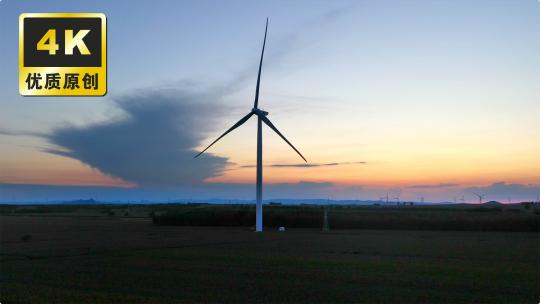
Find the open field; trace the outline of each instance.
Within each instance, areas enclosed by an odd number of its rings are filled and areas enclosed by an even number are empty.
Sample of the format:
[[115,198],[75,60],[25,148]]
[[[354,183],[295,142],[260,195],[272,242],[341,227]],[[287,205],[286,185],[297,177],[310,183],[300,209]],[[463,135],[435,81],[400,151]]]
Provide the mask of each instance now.
[[[386,229],[409,230],[446,230],[493,231],[540,231],[540,207],[521,204],[507,205],[498,204],[470,205],[452,205],[400,206],[346,205],[336,205],[326,206],[331,229]],[[220,205],[193,203],[187,204],[132,204],[128,205],[108,204],[73,205],[68,204],[54,205],[0,205],[0,215],[67,216],[140,218],[152,218],[155,224],[185,226],[228,226],[251,227],[255,225],[255,209],[253,204],[246,205],[238,204]],[[323,224],[324,205],[280,205],[274,204],[264,206],[264,225],[268,227],[307,228],[321,228]]]
[[0,216],[1,287],[0,302],[5,303],[106,303],[122,302],[145,303],[214,302],[244,303],[267,302],[312,303],[316,302],[409,303],[537,303],[539,294],[539,234],[534,232],[428,231],[386,230],[334,230],[326,234],[317,229],[290,229],[282,234],[273,229],[259,235],[241,227],[194,227],[154,225],[150,219],[106,216],[87,217],[29,216]]

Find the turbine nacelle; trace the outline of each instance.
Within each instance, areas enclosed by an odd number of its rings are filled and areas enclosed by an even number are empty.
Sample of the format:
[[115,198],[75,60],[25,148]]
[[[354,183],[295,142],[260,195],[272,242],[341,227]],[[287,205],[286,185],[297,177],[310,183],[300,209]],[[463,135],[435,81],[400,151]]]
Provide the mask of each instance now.
[[261,110],[257,108],[253,108],[250,112],[258,116],[267,116],[269,113],[266,111]]

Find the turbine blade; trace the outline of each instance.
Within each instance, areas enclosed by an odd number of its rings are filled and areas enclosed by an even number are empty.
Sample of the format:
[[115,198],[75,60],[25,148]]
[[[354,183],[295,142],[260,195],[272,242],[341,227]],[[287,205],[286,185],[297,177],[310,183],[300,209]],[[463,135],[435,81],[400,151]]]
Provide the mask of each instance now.
[[259,89],[260,85],[261,72],[263,60],[265,45],[267,33],[268,23],[268,19],[267,17],[266,23],[265,32],[262,50],[260,61],[260,65],[259,65],[257,82],[256,87],[256,91],[254,104],[254,108],[258,108]]
[[307,161],[305,158],[285,137],[272,123],[266,116],[261,115],[259,116],[263,121],[263,122],[276,132],[295,152],[307,163]]
[[226,135],[246,122],[254,113],[252,112],[250,112],[242,118],[230,128],[215,140],[207,147],[202,151],[195,156],[194,158],[196,158],[202,154],[218,141]]

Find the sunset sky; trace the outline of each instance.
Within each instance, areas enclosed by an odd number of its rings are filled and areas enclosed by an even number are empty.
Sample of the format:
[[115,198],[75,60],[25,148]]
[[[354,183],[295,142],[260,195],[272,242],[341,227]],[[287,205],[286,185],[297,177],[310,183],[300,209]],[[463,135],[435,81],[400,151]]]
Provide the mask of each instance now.
[[[540,4],[538,0],[286,1],[27,1],[2,0],[0,10],[0,201],[56,200],[93,197],[112,200],[190,198],[254,199],[256,119],[251,120],[212,147],[209,155],[194,159],[194,155],[251,110],[266,16],[270,18],[259,105],[269,113],[269,118],[308,159],[308,166],[270,129],[263,130],[265,198],[377,199],[388,194],[401,200],[458,201],[478,202],[473,192],[487,193],[487,200],[511,201],[532,200],[540,193]],[[103,12],[108,18],[108,94],[104,97],[20,97],[18,90],[18,15],[32,12]]]

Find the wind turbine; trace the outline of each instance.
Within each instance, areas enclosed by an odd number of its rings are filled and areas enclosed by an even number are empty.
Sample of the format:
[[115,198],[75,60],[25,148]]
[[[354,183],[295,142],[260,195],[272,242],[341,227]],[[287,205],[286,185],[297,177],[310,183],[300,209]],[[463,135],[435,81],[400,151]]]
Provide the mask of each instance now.
[[328,211],[327,213],[328,206],[329,204],[325,205],[327,206],[324,206],[323,224],[323,229],[322,227],[323,232],[327,232],[329,231],[328,216]]
[[401,190],[399,190],[394,198],[396,201],[396,205],[399,206],[400,204],[400,196]]
[[482,204],[483,199],[486,195],[485,193],[483,194],[474,193],[479,199],[479,203]]
[[384,198],[387,206],[389,201],[389,196],[388,191],[385,196],[381,197],[381,202]]
[[251,116],[256,115],[258,120],[257,131],[257,154],[256,177],[256,231],[261,233],[263,229],[262,202],[262,178],[263,180],[262,171],[263,170],[262,163],[262,124],[263,122],[280,136],[307,164],[307,161],[305,158],[273,124],[267,117],[269,113],[258,108],[261,73],[268,26],[268,17],[266,23],[265,32],[257,78],[254,105],[250,112],[242,118],[230,128],[226,131],[202,151],[195,156],[195,158],[202,154],[218,141],[226,135],[243,124],[251,118]]

